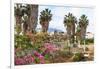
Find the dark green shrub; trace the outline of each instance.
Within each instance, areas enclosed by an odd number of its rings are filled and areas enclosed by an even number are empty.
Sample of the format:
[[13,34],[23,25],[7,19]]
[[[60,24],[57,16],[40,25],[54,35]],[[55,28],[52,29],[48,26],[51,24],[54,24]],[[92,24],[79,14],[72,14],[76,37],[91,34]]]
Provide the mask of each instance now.
[[[92,39],[85,39],[85,44],[95,43],[94,42],[94,38],[90,38]],[[84,40],[81,40],[81,44],[84,44]]]
[[76,53],[73,58],[73,61],[82,61],[84,57],[85,56],[81,53]]

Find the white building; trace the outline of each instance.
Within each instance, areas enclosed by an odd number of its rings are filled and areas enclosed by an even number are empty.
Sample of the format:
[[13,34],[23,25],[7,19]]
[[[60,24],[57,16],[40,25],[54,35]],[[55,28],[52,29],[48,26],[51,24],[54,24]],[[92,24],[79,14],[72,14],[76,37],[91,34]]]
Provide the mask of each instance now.
[[86,38],[90,39],[93,38],[94,38],[94,34],[91,32],[87,32],[86,34]]

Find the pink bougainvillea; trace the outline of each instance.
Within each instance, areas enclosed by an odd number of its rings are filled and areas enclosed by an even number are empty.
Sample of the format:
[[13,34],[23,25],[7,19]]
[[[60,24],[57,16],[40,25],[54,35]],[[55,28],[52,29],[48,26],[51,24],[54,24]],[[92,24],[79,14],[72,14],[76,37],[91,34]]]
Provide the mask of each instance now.
[[45,63],[44,56],[40,55],[39,58],[41,64],[44,64]]
[[[43,52],[38,52],[37,50],[33,50],[33,53],[25,54],[27,55],[22,56],[18,57],[20,56],[15,57],[15,65],[21,65],[30,64],[37,63],[37,59],[38,61],[38,63],[43,64],[45,63],[45,55],[53,54],[54,52],[58,50],[57,46],[51,43],[44,43],[43,47],[42,45],[43,49],[44,50],[40,50]],[[16,50],[15,53],[19,51],[17,50]],[[42,49],[42,48],[41,47],[41,49]]]
[[34,63],[34,57],[31,55],[25,55],[27,56],[19,57],[15,57],[15,65],[22,65],[27,64]]
[[34,56],[35,54],[36,58],[39,58],[40,63],[43,64],[45,63],[45,60],[43,55],[36,51],[34,51]]
[[59,50],[58,49],[54,44],[50,43],[46,43],[44,44],[45,50],[45,52],[49,53],[52,52]]
[[35,51],[34,50],[34,55],[38,57],[40,54],[39,52]]

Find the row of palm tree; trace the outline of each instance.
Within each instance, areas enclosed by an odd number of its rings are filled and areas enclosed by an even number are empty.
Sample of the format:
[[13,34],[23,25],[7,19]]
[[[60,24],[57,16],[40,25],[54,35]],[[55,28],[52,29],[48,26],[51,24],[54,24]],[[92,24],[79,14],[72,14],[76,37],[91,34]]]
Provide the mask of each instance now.
[[[89,22],[86,15],[83,14],[82,16],[80,17],[79,22],[78,21],[77,18],[72,13],[68,13],[68,15],[65,15],[65,17],[64,17],[64,26],[65,26],[67,33],[67,36],[70,43],[72,44],[74,44],[74,41],[75,41],[75,35],[79,40],[82,40],[85,39],[85,36],[86,36],[86,30]],[[51,21],[52,18],[51,10],[48,9],[46,9],[42,11],[40,16],[40,23],[42,27],[42,30],[43,32],[47,32],[48,29],[49,23]],[[77,29],[76,29],[76,25],[77,25]],[[76,31],[75,31],[76,30]]]
[[[77,21],[77,18],[75,16],[74,17],[72,13],[68,13],[68,15],[65,15],[65,17],[64,17],[64,25],[66,27],[66,30],[67,30],[67,36],[68,36],[68,39],[70,44],[74,44],[74,41],[75,41],[75,35],[77,39],[80,41],[85,39],[85,36],[86,36],[86,30],[89,22],[86,15],[83,14],[81,17],[80,17],[79,22]],[[76,29],[76,25],[77,25],[77,29]],[[76,30],[76,31],[75,31]]]
[[[16,4],[15,11],[16,25],[19,27],[17,28],[21,28],[21,24],[23,23],[23,28],[25,33],[28,29],[28,31],[34,32],[37,26],[38,16],[38,5],[28,5]],[[87,16],[83,14],[79,19],[79,23],[76,17],[71,13],[68,13],[68,15],[65,15],[64,20],[64,22],[63,22],[67,32],[67,36],[70,43],[73,44],[74,44],[75,38],[76,35],[78,39],[85,39],[86,30],[88,25],[89,21],[87,18]],[[42,30],[43,32],[47,32],[48,31],[49,23],[52,19],[52,15],[51,10],[50,10],[46,8],[46,9],[40,12],[41,13],[40,15],[40,19],[39,17],[40,21],[40,25],[42,26]],[[77,32],[76,29],[76,24],[77,26]]]

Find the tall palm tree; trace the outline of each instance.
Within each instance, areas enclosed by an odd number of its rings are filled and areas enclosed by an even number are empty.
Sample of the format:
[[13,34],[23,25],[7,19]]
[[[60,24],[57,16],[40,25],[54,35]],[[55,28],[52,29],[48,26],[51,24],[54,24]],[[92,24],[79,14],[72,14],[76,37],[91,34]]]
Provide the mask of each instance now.
[[75,23],[77,23],[77,21],[76,17],[71,14],[73,13],[68,13],[68,15],[65,15],[64,20],[64,26],[66,27],[68,39],[70,43],[74,43],[74,39],[75,31]]
[[49,25],[50,20],[51,22],[52,17],[51,10],[47,9],[46,9],[42,11],[40,17],[40,23],[42,27],[42,31],[45,32],[47,32]]
[[86,35],[86,31],[89,21],[87,18],[87,16],[83,14],[80,18],[79,21],[79,26],[81,30],[80,33],[82,34],[80,35],[82,40],[84,40]]
[[85,53],[86,46],[85,45],[85,41],[86,31],[89,21],[87,18],[87,16],[83,14],[80,18],[79,21],[79,27],[81,28],[80,33],[80,37],[82,42],[84,39],[84,47],[83,48]]

